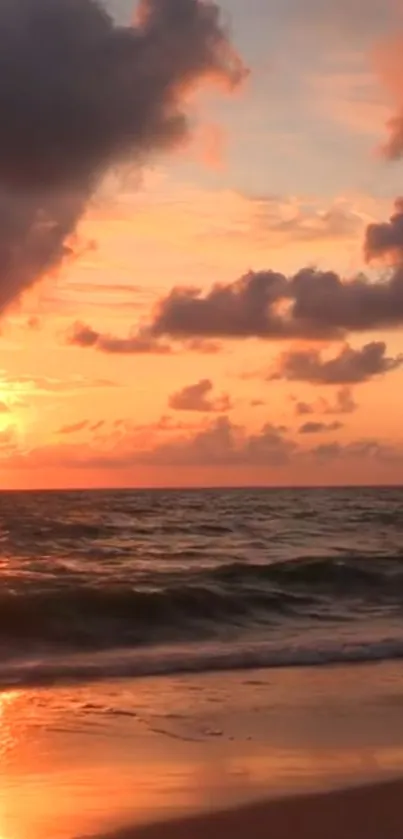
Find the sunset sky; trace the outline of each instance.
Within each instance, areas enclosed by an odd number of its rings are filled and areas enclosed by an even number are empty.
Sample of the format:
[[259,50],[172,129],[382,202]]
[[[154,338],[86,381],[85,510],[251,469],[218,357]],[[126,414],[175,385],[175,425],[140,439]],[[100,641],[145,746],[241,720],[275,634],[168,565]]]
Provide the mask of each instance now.
[[[192,129],[185,141],[106,174],[88,205],[65,260],[4,309],[1,325],[0,451],[2,488],[394,483],[403,481],[402,364],[403,282],[399,283],[403,249],[403,206],[397,202],[403,188],[403,7],[399,0],[221,0],[232,43],[248,72],[231,89],[210,79],[183,93]],[[133,20],[132,0],[109,0],[108,9],[121,24]],[[314,270],[337,272],[343,293],[332,297],[330,276],[320,277]],[[304,268],[308,270],[296,285],[292,277]]]

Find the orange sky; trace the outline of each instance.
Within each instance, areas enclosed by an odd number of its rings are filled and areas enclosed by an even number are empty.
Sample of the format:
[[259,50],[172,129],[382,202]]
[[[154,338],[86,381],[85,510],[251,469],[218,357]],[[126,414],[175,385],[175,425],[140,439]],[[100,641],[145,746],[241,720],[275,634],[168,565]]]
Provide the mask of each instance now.
[[[68,338],[76,321],[103,335],[126,339],[151,322],[156,305],[175,287],[194,286],[206,294],[215,283],[230,284],[249,271],[273,269],[288,275],[307,265],[339,271],[346,277],[366,269],[362,247],[367,224],[391,216],[402,164],[385,162],[377,151],[386,138],[385,122],[403,101],[403,62],[397,68],[382,59],[382,39],[394,35],[401,18],[393,5],[369,0],[365,26],[360,26],[360,3],[321,3],[307,0],[304,16],[299,18],[291,0],[280,8],[276,1],[228,2],[223,7],[231,16],[234,41],[252,70],[247,83],[232,96],[203,91],[191,105],[198,124],[191,142],[172,153],[155,158],[140,171],[115,173],[105,179],[81,223],[74,257],[40,283],[3,317],[1,329],[0,426],[1,484],[2,488],[351,483],[395,483],[403,480],[403,452],[400,349],[399,331],[381,329],[314,344],[299,339],[278,342],[259,339],[166,340],[172,352],[108,352],[97,346],[72,346]],[[299,379],[271,378],[283,353],[315,348],[325,360],[338,355],[346,342],[354,349],[385,340],[385,356],[397,362],[355,383],[314,384]],[[375,279],[384,267],[370,268]]]

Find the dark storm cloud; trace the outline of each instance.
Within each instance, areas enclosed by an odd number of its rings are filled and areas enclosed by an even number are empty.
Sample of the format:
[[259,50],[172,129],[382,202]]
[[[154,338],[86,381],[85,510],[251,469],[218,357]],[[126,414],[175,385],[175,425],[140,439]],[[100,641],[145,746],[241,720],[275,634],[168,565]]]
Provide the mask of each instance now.
[[268,376],[269,380],[284,379],[292,381],[303,381],[315,384],[329,385],[352,384],[365,382],[373,377],[395,370],[403,364],[403,354],[392,358],[386,355],[386,344],[382,342],[371,342],[359,349],[355,349],[347,345],[343,346],[337,355],[329,359],[323,357],[322,353],[315,349],[298,350],[286,352],[278,358],[275,371]]
[[186,129],[186,120],[180,105],[180,96],[184,88],[203,76],[216,74],[236,83],[242,75],[242,66],[232,50],[220,25],[218,7],[193,0],[141,0],[138,9],[137,26],[118,27],[98,1],[89,0],[2,0],[0,11],[0,109],[2,116],[0,131],[0,179],[5,184],[36,188],[87,181],[110,165],[123,158],[167,145],[181,137]]
[[169,345],[160,343],[151,335],[146,331],[138,331],[138,332],[123,338],[107,333],[102,333],[95,330],[90,326],[84,323],[77,322],[67,331],[67,343],[73,346],[84,348],[93,348],[97,350],[108,354],[123,355],[143,355],[148,354],[167,355],[173,351]]
[[398,327],[403,324],[403,269],[397,268],[387,277],[372,282],[363,274],[348,282],[334,272],[307,268],[290,277],[271,271],[251,272],[232,283],[214,285],[204,296],[199,288],[175,287],[157,306],[149,331],[157,336],[166,335],[177,338],[203,337],[237,339],[257,338],[272,339],[306,338],[313,340],[340,338],[351,332],[361,332]]
[[93,0],[1,0],[0,12],[0,311],[38,278],[56,266],[71,249],[70,239],[100,177],[110,166],[131,158],[140,162],[146,154],[169,147],[184,137],[188,127],[181,103],[183,93],[203,77],[216,77],[234,86],[244,76],[244,69],[221,26],[218,6],[194,0],[141,0],[135,26],[117,26],[103,7]]
[[369,224],[366,231],[364,247],[365,255],[368,261],[388,258],[399,263],[403,260],[403,198],[397,198],[395,201],[395,211],[388,222],[375,223]]

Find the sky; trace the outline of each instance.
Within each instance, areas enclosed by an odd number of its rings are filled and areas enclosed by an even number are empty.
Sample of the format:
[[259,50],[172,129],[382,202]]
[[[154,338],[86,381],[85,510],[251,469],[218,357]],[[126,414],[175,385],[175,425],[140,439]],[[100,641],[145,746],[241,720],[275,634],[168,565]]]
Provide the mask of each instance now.
[[[403,4],[398,0],[222,0],[219,8],[188,0],[109,0],[98,22],[90,0],[60,0],[60,22],[49,0],[14,0],[21,14],[14,20],[8,1],[0,11],[0,47],[11,40],[13,53],[0,49],[0,106],[13,116],[0,131],[0,487],[7,489],[103,487],[386,484],[403,482],[403,357],[400,337],[403,321]],[[93,45],[113,34],[116,49],[97,53]]]

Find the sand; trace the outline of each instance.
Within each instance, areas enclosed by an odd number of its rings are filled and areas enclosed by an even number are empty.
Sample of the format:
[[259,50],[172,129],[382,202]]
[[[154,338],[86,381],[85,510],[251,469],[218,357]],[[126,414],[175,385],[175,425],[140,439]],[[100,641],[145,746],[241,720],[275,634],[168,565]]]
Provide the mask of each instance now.
[[[394,783],[385,787],[384,782],[403,775],[403,663],[396,662],[378,665],[200,674],[31,689],[14,688],[0,694],[0,839],[74,839],[91,836],[121,836],[139,839],[211,839],[257,839],[266,835],[270,839],[334,839],[403,839],[403,787]],[[328,791],[362,785],[359,791],[330,795]]]
[[251,805],[236,809],[149,826],[138,829],[128,829],[109,835],[106,839],[208,839],[269,839],[402,839],[403,831],[402,813],[403,791],[403,781],[398,781],[324,793],[294,796]]

